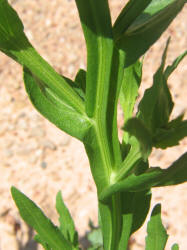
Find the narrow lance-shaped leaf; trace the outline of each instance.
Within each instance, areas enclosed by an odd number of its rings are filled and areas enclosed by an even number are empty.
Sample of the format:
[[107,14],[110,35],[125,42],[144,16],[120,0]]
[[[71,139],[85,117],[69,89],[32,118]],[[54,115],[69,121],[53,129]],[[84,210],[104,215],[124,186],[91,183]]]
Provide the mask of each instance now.
[[122,10],[120,14],[117,18],[113,27],[113,29],[114,39],[117,40],[127,29],[136,19],[148,5],[152,0],[145,0],[141,1],[141,5],[137,0],[130,0],[125,6]]
[[184,153],[181,157],[174,162],[171,166],[166,169],[162,169],[158,167],[154,167],[150,168],[145,172],[141,174],[134,174],[136,173],[131,174],[123,180],[119,181],[104,189],[99,195],[99,199],[104,202],[106,202],[109,197],[118,192],[139,192],[144,190],[149,189],[152,187],[157,187],[164,186],[175,185],[183,183],[187,181],[187,153]]
[[166,29],[172,21],[181,10],[186,2],[186,0],[168,0],[170,1],[163,0],[157,1],[159,0],[153,0],[150,4],[130,27],[121,36],[116,42],[117,46],[121,49],[125,51],[126,55],[125,62],[125,66],[128,66],[132,64],[146,52],[152,44],[156,42],[156,41]]
[[164,75],[167,80],[168,78],[175,69],[176,69],[179,64],[187,54],[187,49],[186,51],[176,58],[171,65],[167,66],[166,70],[164,71]]
[[56,208],[59,215],[60,229],[65,238],[72,243],[75,247],[78,246],[78,235],[75,229],[75,226],[72,218],[62,198],[61,192],[59,191],[56,197]]
[[30,43],[24,33],[23,29],[23,25],[16,12],[13,8],[9,5],[7,0],[0,0],[0,50],[18,62],[25,67],[27,67],[35,76],[46,84],[55,94],[59,95],[62,100],[68,105],[72,107],[79,112],[83,114],[84,112],[84,105],[80,97],[66,81],[65,78],[61,77],[37,52]]
[[118,192],[139,192],[144,190],[149,189],[153,186],[160,182],[160,178],[163,176],[164,172],[165,171],[159,168],[151,168],[150,170],[144,173],[139,175],[135,175],[134,173],[130,175],[123,180],[119,181],[112,185],[106,188],[100,193],[99,198],[101,201],[105,202],[107,201],[109,197]]
[[167,233],[162,223],[161,216],[161,205],[159,204],[157,204],[154,208],[152,212],[150,220],[147,225],[147,229],[146,246],[145,250],[161,250],[165,249],[165,247],[168,237]]
[[32,227],[34,228],[41,238],[43,242],[44,240],[52,249],[57,250],[72,250],[72,246],[64,237],[58,228],[48,219],[37,205],[26,196],[17,189],[14,187],[12,187],[11,190],[12,195],[15,202],[19,210],[20,214],[26,223],[27,223]]
[[25,68],[24,71],[24,77],[25,87],[30,99],[32,103],[39,112],[58,127],[64,131],[77,138],[83,140],[90,126],[89,120],[84,116],[78,113],[72,108],[66,105],[66,103],[61,100],[58,95],[54,93],[41,81],[34,76],[29,70]]
[[51,247],[43,240],[42,239],[37,233],[34,237],[34,240],[42,245],[42,247],[46,250],[51,250]]

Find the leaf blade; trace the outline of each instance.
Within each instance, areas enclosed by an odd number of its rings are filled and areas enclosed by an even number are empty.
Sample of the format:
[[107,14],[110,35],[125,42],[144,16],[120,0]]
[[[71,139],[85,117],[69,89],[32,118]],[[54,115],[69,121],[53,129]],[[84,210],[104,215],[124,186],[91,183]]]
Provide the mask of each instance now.
[[122,10],[114,24],[113,28],[113,32],[115,39],[118,39],[122,33],[124,33],[130,25],[131,25],[147,6],[151,1],[152,0],[145,0],[141,1],[141,6],[138,1],[134,0],[130,0],[125,6]]
[[78,235],[76,229],[75,231],[75,226],[72,218],[67,207],[66,206],[63,200],[61,192],[60,191],[57,193],[56,200],[56,209],[59,215],[60,229],[65,238],[69,241],[76,247],[78,247]]
[[[170,1],[162,0],[160,1],[154,0],[152,2],[145,10],[139,18],[138,22],[135,22],[134,25],[132,24],[116,43],[119,48],[125,51],[126,55],[125,66],[128,66],[132,64],[144,54],[149,48],[157,40],[172,21],[181,10],[186,2],[186,0],[168,0]],[[157,6],[155,7],[155,1]],[[138,40],[138,46],[136,45]]]
[[28,69],[24,68],[24,81],[26,90],[32,103],[39,112],[58,127],[64,131],[80,140],[84,140],[85,135],[88,130],[90,126],[89,121],[82,116],[70,107],[64,102],[48,88],[46,87],[44,83],[40,81],[34,76],[32,74]]
[[159,204],[157,204],[154,208],[152,212],[150,221],[148,223],[147,228],[146,247],[145,249],[148,250],[158,250],[165,249],[166,241],[167,243],[168,236],[165,229],[162,224],[161,217],[161,205]]
[[140,149],[143,159],[145,159],[146,160],[151,152],[152,148],[152,140],[151,135],[149,132],[149,131],[141,120],[137,118],[132,118],[128,120],[124,127],[125,130],[128,131],[129,134],[135,136],[138,141],[139,145],[140,145]]
[[138,95],[138,90],[141,82],[142,74],[142,69],[143,63],[139,61],[136,62],[136,63],[130,66],[124,70],[124,74],[123,81],[121,88],[120,95],[120,103],[122,107],[124,114],[124,119],[125,119],[124,123],[126,123],[128,119],[132,117],[134,105],[137,97]]
[[44,82],[57,94],[69,105],[73,107],[78,111],[83,114],[85,110],[84,105],[81,99],[77,94],[68,84],[65,79],[60,76],[37,52],[30,43],[27,38],[25,34],[23,29],[23,25],[19,17],[14,9],[9,4],[7,0],[0,0],[0,50],[7,55],[19,63],[23,66],[28,68],[37,78]]
[[39,235],[42,239],[43,240],[49,244],[51,248],[55,250],[59,250],[63,249],[66,250],[70,250],[72,249],[71,245],[63,236],[58,228],[47,218],[36,204],[32,201],[26,196],[17,189],[15,187],[11,187],[11,190],[12,196],[19,210],[20,214],[26,223],[27,223],[36,230]]
[[153,135],[154,135],[156,130],[163,127],[167,124],[174,105],[172,99],[167,83],[167,81],[164,75],[164,69],[167,51],[170,39],[168,39],[165,49],[162,56],[162,60],[160,65],[158,69],[154,75],[153,81],[153,85],[148,89],[145,92],[143,98],[142,98],[138,107],[138,112],[137,117],[142,120],[151,133]]

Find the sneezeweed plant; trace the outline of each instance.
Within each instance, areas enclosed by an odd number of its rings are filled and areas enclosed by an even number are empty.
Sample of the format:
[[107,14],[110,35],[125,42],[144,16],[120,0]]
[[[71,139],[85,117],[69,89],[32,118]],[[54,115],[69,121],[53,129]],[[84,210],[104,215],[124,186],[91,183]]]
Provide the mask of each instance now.
[[[0,50],[23,66],[25,88],[30,99],[36,109],[45,117],[59,128],[67,133],[83,142],[90,164],[92,174],[97,188],[99,221],[101,238],[89,249],[120,250],[127,249],[130,236],[141,227],[148,213],[151,199],[151,188],[179,184],[185,182],[187,178],[187,151],[165,170],[159,167],[150,167],[148,159],[153,148],[165,149],[177,145],[187,134],[187,120],[183,120],[183,113],[171,121],[170,117],[174,104],[167,83],[168,78],[184,57],[186,52],[176,58],[172,64],[165,68],[165,63],[169,40],[163,53],[161,63],[153,78],[153,85],[146,90],[139,104],[137,114],[133,115],[134,108],[141,82],[143,62],[141,58],[145,53],[157,40],[183,7],[187,0],[130,0],[124,7],[112,26],[109,6],[107,0],[75,0],[78,10],[87,46],[87,70],[79,70],[73,81],[57,73],[37,52],[30,43],[24,33],[22,24],[17,14],[9,4],[7,0],[0,0]],[[55,226],[44,214],[36,204],[13,186],[11,189],[12,195],[22,217],[37,233],[34,239],[43,245],[44,249],[63,250],[79,249],[78,236],[73,221],[60,193],[56,196],[56,208],[59,215],[59,227]],[[153,210],[147,227],[146,250],[164,250],[168,236],[161,222],[161,205],[157,204]],[[117,109],[118,99],[124,112],[124,134],[121,144],[118,139],[117,122]],[[178,249],[178,245],[174,244],[172,250]],[[91,236],[90,241],[94,240]]]

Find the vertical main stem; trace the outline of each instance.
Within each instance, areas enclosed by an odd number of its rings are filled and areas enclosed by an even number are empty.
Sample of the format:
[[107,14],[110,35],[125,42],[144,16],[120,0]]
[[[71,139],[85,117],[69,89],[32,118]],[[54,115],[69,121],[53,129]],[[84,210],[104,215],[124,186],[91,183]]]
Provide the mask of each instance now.
[[[119,93],[123,76],[124,56],[123,52],[121,52],[114,48],[113,53],[110,75],[108,84],[109,86],[107,98],[106,108],[104,113],[99,110],[95,113],[95,117],[93,119],[93,123],[92,136],[90,133],[89,142],[85,143],[85,147],[89,158],[92,172],[97,188],[98,193],[111,184],[112,178],[111,179],[112,174],[116,172],[121,163],[121,153],[119,143],[117,125],[117,106]],[[120,243],[122,231],[123,216],[122,212],[123,200],[120,193],[112,195],[106,204],[99,202],[99,212],[101,220],[101,225],[104,241],[104,250],[118,250]],[[99,106],[102,107],[102,102],[106,100],[106,96],[100,96],[98,100]],[[102,93],[106,95],[106,91]]]

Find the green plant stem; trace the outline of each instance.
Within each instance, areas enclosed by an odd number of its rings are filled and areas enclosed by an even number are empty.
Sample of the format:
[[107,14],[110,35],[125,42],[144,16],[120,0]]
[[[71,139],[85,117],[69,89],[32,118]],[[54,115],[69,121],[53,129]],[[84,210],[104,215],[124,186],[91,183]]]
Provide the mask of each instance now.
[[[115,46],[113,50],[111,71],[109,82],[104,84],[105,88],[99,92],[97,101],[96,102],[98,107],[106,106],[107,112],[104,112],[102,108],[98,109],[92,119],[92,123],[93,125],[90,131],[90,136],[86,139],[84,143],[90,162],[92,172],[97,188],[98,194],[105,188],[111,184],[113,178],[122,162],[122,158],[118,136],[117,121],[117,102],[124,72],[124,52],[116,50]],[[106,204],[99,202],[99,210],[101,221],[101,226],[104,238],[104,249],[111,250],[117,250],[119,245],[122,232],[122,223],[123,219],[122,208],[122,204],[123,200],[120,193],[118,193],[110,197]],[[106,85],[108,85],[108,93],[106,99]],[[128,234],[126,238],[130,237]]]
[[101,228],[103,233],[104,249],[111,250],[117,250],[119,245],[122,227],[121,207],[121,198],[119,193],[118,193],[109,198],[108,202],[106,204],[99,202],[99,209]]

